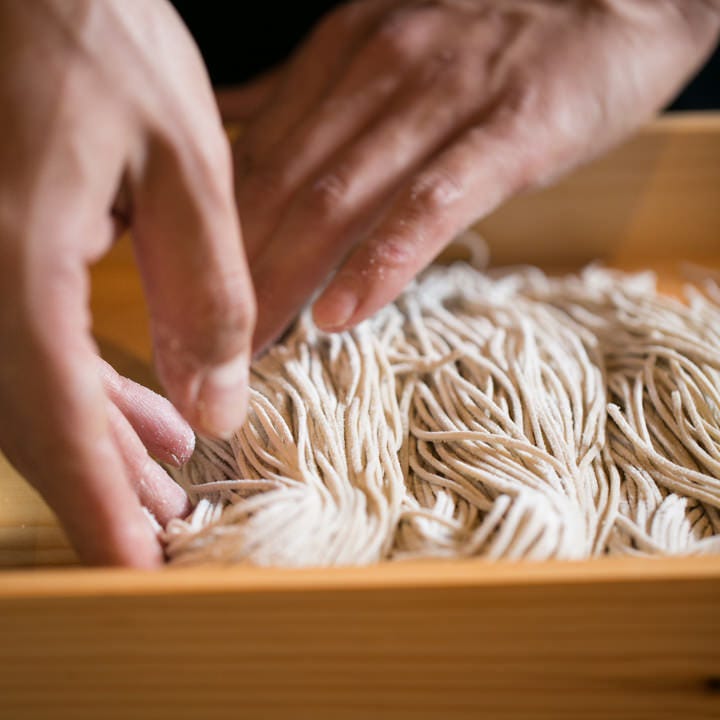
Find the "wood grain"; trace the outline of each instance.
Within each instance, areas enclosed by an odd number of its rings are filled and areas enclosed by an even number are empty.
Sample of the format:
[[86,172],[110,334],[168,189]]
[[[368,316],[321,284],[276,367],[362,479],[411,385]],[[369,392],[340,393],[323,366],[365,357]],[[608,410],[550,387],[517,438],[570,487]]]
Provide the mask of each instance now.
[[718,558],[642,564],[625,560],[514,566],[470,561],[463,563],[425,563],[334,571],[189,570],[150,575],[119,571],[64,571],[39,578],[36,574],[10,573],[0,605],[0,718],[230,718],[455,718],[654,718],[719,717],[720,697],[715,690],[720,672]]
[[490,245],[493,261],[499,264],[529,263],[544,264],[561,262],[575,266],[600,259],[625,266],[636,266],[646,262],[672,262],[678,259],[703,261],[709,256],[717,257],[720,241],[720,112],[666,116],[652,124],[627,143],[547,189],[516,198],[479,224],[479,230]]

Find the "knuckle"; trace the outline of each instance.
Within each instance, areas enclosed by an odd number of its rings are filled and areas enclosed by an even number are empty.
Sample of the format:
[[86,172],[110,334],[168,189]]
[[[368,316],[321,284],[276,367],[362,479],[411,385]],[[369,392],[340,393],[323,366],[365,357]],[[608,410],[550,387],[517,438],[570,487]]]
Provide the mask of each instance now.
[[402,234],[396,233],[390,234],[375,243],[370,252],[369,265],[375,267],[380,276],[385,269],[395,270],[405,268],[413,264],[417,254],[417,246],[421,241],[417,229],[406,228]]
[[252,294],[248,292],[247,281],[242,272],[242,277],[238,274],[229,275],[225,274],[220,283],[222,290],[208,292],[205,306],[200,308],[200,317],[204,317],[206,325],[217,338],[221,341],[225,338],[248,335],[253,329],[257,312],[255,301]]
[[407,61],[417,56],[422,49],[425,40],[435,28],[437,19],[434,4],[426,3],[419,6],[398,9],[388,13],[380,23],[374,36],[375,50],[390,60],[399,61]]
[[175,317],[168,322],[156,323],[155,332],[157,352],[176,365],[181,365],[191,372],[204,363],[217,363],[234,356],[248,348],[257,313],[254,296],[247,292],[247,283],[242,278],[226,275],[216,278],[214,286],[209,288],[199,297],[189,298],[178,307]]
[[462,197],[464,190],[462,184],[456,176],[448,170],[437,170],[421,176],[413,183],[410,193],[410,201],[416,212],[424,216],[432,216],[444,211],[449,206],[455,203]]
[[308,203],[309,208],[321,221],[329,222],[336,216],[347,200],[350,188],[349,182],[345,174],[339,171],[334,171],[321,176],[311,187],[311,196]]

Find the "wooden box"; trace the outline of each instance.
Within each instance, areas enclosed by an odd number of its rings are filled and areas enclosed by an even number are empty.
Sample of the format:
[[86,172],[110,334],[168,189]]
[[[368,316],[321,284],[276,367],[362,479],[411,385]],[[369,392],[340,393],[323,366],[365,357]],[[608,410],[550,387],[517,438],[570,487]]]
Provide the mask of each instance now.
[[[75,559],[53,517],[34,492],[5,465],[0,469],[0,720],[67,717],[76,719],[183,718],[493,718],[720,718],[720,556],[650,560],[612,558],[575,563],[422,562],[331,570],[189,569],[153,573],[67,567]],[[654,268],[671,291],[676,281],[672,270],[682,260],[720,266],[720,115],[668,116],[649,126],[627,144],[549,190],[514,200],[481,224],[480,230],[492,246],[494,263],[531,262],[570,269],[595,258],[623,268]],[[105,354],[126,374],[148,380],[149,347],[143,306],[128,247],[122,243],[94,270],[96,331]]]

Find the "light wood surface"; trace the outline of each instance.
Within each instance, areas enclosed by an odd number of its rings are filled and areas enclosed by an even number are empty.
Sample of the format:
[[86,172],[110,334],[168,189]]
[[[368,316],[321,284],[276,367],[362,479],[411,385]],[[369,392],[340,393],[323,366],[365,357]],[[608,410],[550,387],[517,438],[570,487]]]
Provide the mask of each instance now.
[[[0,566],[25,566],[34,570],[0,570],[0,718],[218,718],[222,717],[297,718],[720,718],[720,557],[656,560],[606,559],[583,563],[489,564],[475,561],[418,563],[337,570],[302,571],[210,568],[156,573],[45,567],[72,563],[75,558],[49,509],[0,458]],[[567,269],[594,258],[625,269],[655,268],[668,292],[680,289],[679,262],[688,261],[720,267],[720,115],[679,116],[658,121],[621,148],[550,189],[511,202],[479,225],[497,263],[533,262]],[[124,373],[151,384],[150,345],[142,296],[129,245],[123,241],[93,272],[95,331],[104,354]]]
[[491,245],[495,263],[564,263],[579,264],[602,259],[623,265],[638,266],[646,262],[671,262],[679,258],[701,260],[709,255],[718,256],[720,235],[720,112],[668,116],[653,123],[627,143],[548,189],[513,200],[480,224],[480,230]]
[[148,575],[135,572],[70,570],[47,573],[8,573],[0,603],[0,717],[93,719],[160,718],[331,718],[341,720],[467,718],[572,720],[617,718],[678,719],[719,717],[720,701],[716,686],[720,677],[718,559],[712,558],[640,564],[625,560],[516,566],[478,563],[421,563],[350,570],[277,572],[245,569],[170,571]]

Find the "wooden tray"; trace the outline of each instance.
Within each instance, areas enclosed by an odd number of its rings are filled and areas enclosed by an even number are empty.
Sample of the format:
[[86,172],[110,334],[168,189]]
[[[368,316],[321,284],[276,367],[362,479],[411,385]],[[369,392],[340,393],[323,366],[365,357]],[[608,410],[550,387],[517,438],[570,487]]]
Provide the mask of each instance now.
[[[329,570],[188,569],[154,573],[66,568],[76,560],[53,516],[39,498],[0,458],[0,569],[0,615],[0,718],[215,718],[236,716],[266,718],[602,718],[613,717],[658,718],[720,717],[720,557],[653,560],[606,559],[577,563],[424,562]],[[549,190],[514,200],[479,226],[497,263],[535,262],[551,269],[570,269],[595,258],[626,269],[654,268],[668,292],[678,289],[677,267],[681,260],[720,267],[720,114],[672,116],[656,121],[627,144]],[[128,375],[152,383],[145,312],[128,244],[120,243],[94,271],[96,333],[106,356]]]

